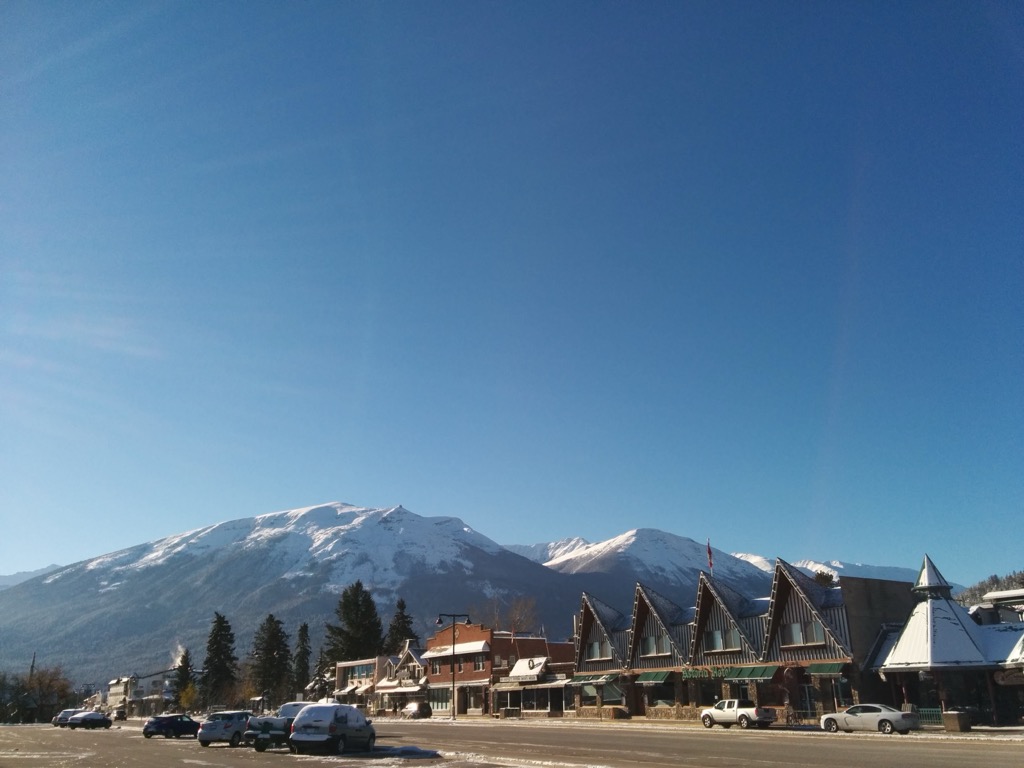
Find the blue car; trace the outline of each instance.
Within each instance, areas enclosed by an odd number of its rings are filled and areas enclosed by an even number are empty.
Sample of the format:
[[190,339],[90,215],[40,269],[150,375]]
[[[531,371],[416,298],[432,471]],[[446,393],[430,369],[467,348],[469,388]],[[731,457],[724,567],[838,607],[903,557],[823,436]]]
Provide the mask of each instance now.
[[150,717],[143,726],[143,736],[148,739],[155,735],[167,738],[178,738],[184,736],[195,737],[201,725],[186,714],[169,714]]

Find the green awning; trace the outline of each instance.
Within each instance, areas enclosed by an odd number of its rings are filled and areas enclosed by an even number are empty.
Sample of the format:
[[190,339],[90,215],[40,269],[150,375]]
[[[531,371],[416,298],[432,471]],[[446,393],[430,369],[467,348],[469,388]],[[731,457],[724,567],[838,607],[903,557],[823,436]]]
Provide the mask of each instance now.
[[839,662],[837,663],[812,663],[807,668],[807,672],[812,675],[840,675],[846,663]]
[[779,667],[779,665],[764,665],[752,668],[746,679],[760,681],[764,681],[772,679]]
[[728,680],[737,681],[761,681],[770,680],[778,669],[778,665],[757,665],[759,666],[736,667],[727,669],[723,677]]
[[639,675],[635,682],[643,684],[646,683],[662,683],[673,673],[670,671],[657,671],[655,672],[644,672]]

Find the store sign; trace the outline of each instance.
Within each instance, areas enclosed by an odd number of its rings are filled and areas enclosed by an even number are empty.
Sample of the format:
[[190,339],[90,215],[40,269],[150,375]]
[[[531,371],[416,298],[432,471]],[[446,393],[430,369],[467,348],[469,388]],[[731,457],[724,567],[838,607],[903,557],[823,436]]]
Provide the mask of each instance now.
[[995,672],[994,677],[995,682],[1000,685],[1024,685],[1024,669],[1008,669]]

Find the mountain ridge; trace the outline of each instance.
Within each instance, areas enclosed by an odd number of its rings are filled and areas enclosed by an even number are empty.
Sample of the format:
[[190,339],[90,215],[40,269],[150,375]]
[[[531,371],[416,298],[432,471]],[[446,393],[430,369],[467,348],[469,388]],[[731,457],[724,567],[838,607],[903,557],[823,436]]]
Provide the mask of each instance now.
[[[200,657],[215,610],[227,617],[236,635],[236,654],[245,658],[255,629],[269,612],[281,619],[292,637],[302,621],[309,624],[314,650],[322,639],[324,623],[333,622],[339,592],[358,579],[370,590],[385,623],[399,597],[405,600],[421,638],[434,632],[433,618],[440,613],[466,612],[485,620],[492,606],[531,596],[537,603],[537,626],[544,626],[552,639],[568,639],[584,591],[628,613],[638,580],[682,605],[691,605],[700,573],[707,568],[707,545],[656,529],[636,529],[596,544],[578,538],[525,546],[540,562],[517,552],[524,545],[503,547],[455,517],[422,517],[402,507],[370,508],[333,502],[217,523],[98,556],[33,577],[0,592],[0,669],[21,668],[38,652],[40,666],[60,664],[78,680],[100,680],[167,667],[180,646]],[[715,575],[742,591],[767,595],[772,574],[747,561],[713,549]]]

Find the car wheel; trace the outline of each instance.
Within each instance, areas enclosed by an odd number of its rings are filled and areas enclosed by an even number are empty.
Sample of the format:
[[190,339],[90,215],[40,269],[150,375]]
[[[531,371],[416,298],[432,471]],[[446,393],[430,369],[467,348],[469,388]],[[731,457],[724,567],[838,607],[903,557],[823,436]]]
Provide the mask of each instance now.
[[750,726],[750,719],[745,715],[741,715],[738,721],[739,726],[743,729],[748,729]]
[[241,742],[241,735],[237,732],[235,732],[230,739],[229,746],[233,748],[237,748]]
[[201,746],[205,748],[210,746],[210,742],[205,740],[200,740],[199,742]]
[[151,738],[153,734],[148,732],[144,732],[143,736],[147,739]]
[[891,734],[894,729],[893,725],[890,721],[886,720],[881,720],[878,727],[881,732],[885,734]]
[[371,735],[368,740],[366,747],[366,752],[373,752],[375,745],[375,736]]
[[709,715],[704,715],[702,718],[702,723],[705,728],[712,728],[714,724],[713,718]]
[[256,739],[254,743],[254,748],[256,752],[265,752],[268,745],[268,741],[264,739]]
[[336,753],[340,755],[345,752],[346,745],[344,737],[339,737],[336,743],[335,748]]
[[839,730],[837,721],[831,718],[830,718],[825,721],[824,726],[824,730],[830,733],[835,733]]

